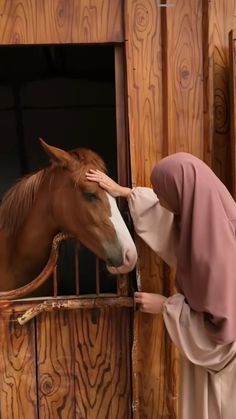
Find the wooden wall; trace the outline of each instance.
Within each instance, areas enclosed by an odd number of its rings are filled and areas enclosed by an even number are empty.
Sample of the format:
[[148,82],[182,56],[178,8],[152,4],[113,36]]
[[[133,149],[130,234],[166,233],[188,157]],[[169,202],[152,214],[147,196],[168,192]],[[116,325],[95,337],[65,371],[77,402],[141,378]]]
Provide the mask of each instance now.
[[79,43],[94,43],[117,42],[123,40],[123,23],[122,9],[120,0],[114,0],[110,1],[104,0],[67,0],[65,1],[57,0],[0,0],[0,44],[38,44]]
[[[232,184],[230,149],[230,121],[228,32],[235,28],[236,0],[143,0],[0,0],[0,44],[79,43],[123,43],[126,55],[127,97],[132,179],[132,185],[148,186],[151,169],[157,161],[167,154],[182,150],[190,152],[204,159],[230,189]],[[178,372],[178,357],[167,336],[160,318],[137,313],[135,321],[135,339],[133,349],[134,402],[133,406],[135,419],[177,418]],[[147,247],[137,239],[139,257],[138,273],[142,290],[168,294],[173,292],[173,275]],[[31,388],[24,396],[29,402],[32,418],[35,413],[35,382],[32,376],[33,366],[25,360],[24,373],[30,376]],[[21,339],[33,358],[35,349],[31,341],[34,331],[29,327],[27,335],[14,331],[15,346],[22,346]],[[39,403],[43,409],[51,409],[51,384],[46,381]],[[45,360],[47,355],[38,341],[40,361],[39,375],[56,367]],[[6,399],[14,377],[9,376],[6,380],[5,399],[0,400],[4,409],[11,408]],[[21,416],[21,403],[16,406],[17,417]],[[6,355],[4,362],[8,362],[9,349],[2,348]],[[16,375],[16,385],[20,388],[21,378]],[[65,366],[65,374],[71,374],[70,367]],[[15,369],[21,371],[16,358]],[[2,333],[7,332],[2,324]],[[68,404],[64,409],[71,409]],[[39,328],[45,327],[41,322]]]
[[[236,27],[236,0],[166,0],[125,0],[125,30],[127,65],[129,125],[133,185],[150,186],[150,170],[161,157],[179,151],[187,151],[205,160],[231,191],[232,187],[230,128],[229,61],[228,35],[230,30]],[[138,314],[136,320],[136,341],[138,350],[134,355],[134,367],[137,380],[135,389],[138,396],[135,413],[137,418],[155,419],[160,418],[177,418],[178,372],[178,357],[163,329],[162,320],[150,315]],[[137,240],[139,255],[139,271],[142,290],[169,294],[174,292],[173,275],[141,242]],[[166,6],[162,8],[160,2]]]

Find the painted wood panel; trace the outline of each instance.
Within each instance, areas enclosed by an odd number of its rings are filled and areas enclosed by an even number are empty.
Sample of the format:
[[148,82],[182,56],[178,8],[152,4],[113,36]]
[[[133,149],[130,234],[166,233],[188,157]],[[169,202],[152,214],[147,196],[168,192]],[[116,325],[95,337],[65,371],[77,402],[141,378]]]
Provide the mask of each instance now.
[[123,41],[123,34],[122,11],[120,0],[82,0],[69,0],[65,1],[57,0],[0,0],[0,44],[47,44],[70,43],[92,43],[119,42]]
[[0,318],[0,381],[0,417],[7,419],[38,418],[37,412],[39,407],[37,405],[36,380],[35,345],[35,331],[34,322],[29,323],[23,327],[18,324],[16,320],[18,315],[12,309],[1,311]]

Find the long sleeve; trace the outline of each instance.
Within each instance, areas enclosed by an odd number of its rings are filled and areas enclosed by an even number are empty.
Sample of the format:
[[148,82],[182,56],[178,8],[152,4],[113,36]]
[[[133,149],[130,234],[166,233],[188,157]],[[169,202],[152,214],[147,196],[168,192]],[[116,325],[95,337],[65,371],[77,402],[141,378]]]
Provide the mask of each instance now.
[[[195,365],[199,365],[212,372],[218,372],[226,367],[236,355],[236,343],[225,345],[219,345],[214,343],[209,336],[204,323],[204,315],[193,311],[185,301],[185,297],[179,293],[167,299],[163,309],[163,316],[166,327],[172,340],[186,358]],[[149,188],[137,187],[132,190],[128,197],[128,203],[131,215],[133,220],[136,233],[167,263],[171,266],[176,266],[176,261],[175,251],[176,245],[176,235],[173,214],[161,206],[155,193]]]
[[133,220],[135,231],[149,246],[155,252],[170,266],[176,266],[175,246],[176,236],[174,222],[174,215],[159,204],[159,201],[156,195],[151,188],[139,187],[135,187],[128,196],[128,203],[131,216]]
[[172,340],[184,356],[191,362],[196,365],[203,367],[213,374],[221,371],[231,363],[231,361],[236,359],[236,342],[230,343],[231,344],[220,345],[213,342],[208,335],[204,322],[204,315],[191,310],[188,304],[186,304],[184,296],[180,294],[176,294],[173,296],[168,298],[164,304],[163,309],[163,316],[165,325]]

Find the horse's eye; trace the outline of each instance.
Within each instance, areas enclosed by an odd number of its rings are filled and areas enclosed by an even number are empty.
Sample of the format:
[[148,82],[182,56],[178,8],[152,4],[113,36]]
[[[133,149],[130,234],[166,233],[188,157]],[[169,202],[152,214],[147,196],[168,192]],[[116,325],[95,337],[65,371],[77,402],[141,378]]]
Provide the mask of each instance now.
[[90,192],[84,192],[84,195],[87,200],[91,202],[99,201],[99,197],[96,193]]

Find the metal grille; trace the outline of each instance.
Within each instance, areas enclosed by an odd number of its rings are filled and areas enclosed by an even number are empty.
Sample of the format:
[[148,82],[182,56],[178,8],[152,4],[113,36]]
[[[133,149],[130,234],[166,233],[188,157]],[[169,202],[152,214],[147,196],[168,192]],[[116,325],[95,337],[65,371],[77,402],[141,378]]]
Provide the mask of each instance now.
[[112,295],[113,296],[127,296],[129,293],[129,280],[128,275],[121,275],[115,276],[110,274],[105,267],[105,263],[100,260],[81,244],[72,240],[67,240],[61,243],[59,251],[59,258],[53,272],[53,296],[56,297],[60,295],[72,295],[79,296],[83,295],[102,296]]

